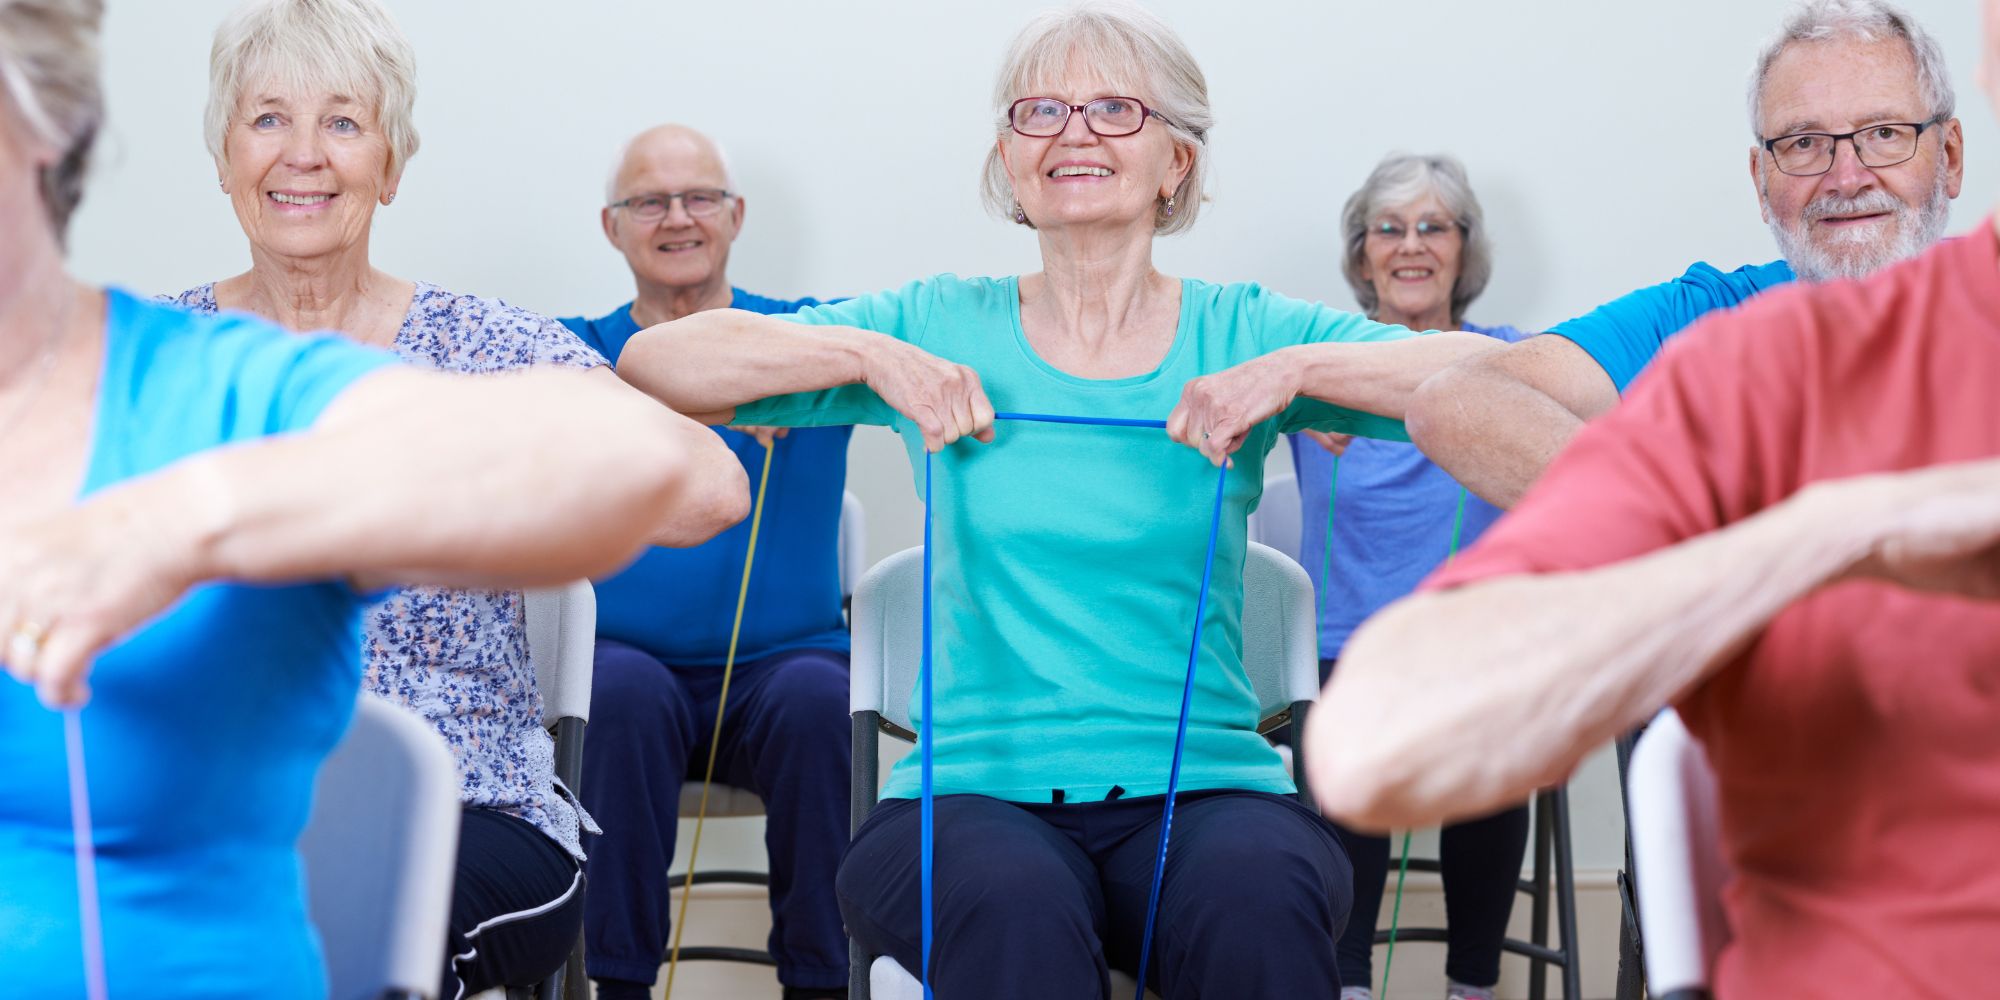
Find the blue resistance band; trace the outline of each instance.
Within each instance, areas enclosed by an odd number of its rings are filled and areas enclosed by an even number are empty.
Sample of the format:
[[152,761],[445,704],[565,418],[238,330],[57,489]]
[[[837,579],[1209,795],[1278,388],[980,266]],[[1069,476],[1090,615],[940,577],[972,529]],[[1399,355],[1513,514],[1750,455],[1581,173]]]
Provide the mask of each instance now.
[[[922,924],[921,957],[924,1000],[935,1000],[931,978],[931,959],[934,930],[934,855],[933,716],[932,508],[933,456],[926,452],[922,627],[920,689],[923,723],[919,731],[920,775],[920,851]],[[1168,847],[1203,628],[1229,468],[1226,462],[1219,470],[1206,553],[1165,801],[1161,832],[1150,892],[1135,999],[1144,997],[1146,973]],[[1098,418],[1045,414],[996,412],[994,420],[1163,429],[1166,421],[1124,418]]]

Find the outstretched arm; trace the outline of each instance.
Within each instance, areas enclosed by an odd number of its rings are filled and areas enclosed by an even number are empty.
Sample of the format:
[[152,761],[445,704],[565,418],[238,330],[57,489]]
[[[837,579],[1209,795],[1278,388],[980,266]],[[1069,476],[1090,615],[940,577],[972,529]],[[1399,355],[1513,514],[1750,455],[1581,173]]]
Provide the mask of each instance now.
[[1279,413],[1301,397],[1398,420],[1403,419],[1413,394],[1428,377],[1459,361],[1495,352],[1505,345],[1481,334],[1453,331],[1386,341],[1316,343],[1286,347],[1217,373],[1188,381],[1181,400],[1167,420],[1171,438],[1199,449],[1218,465],[1239,448],[1255,425]]
[[1610,376],[1582,347],[1562,336],[1546,334],[1453,364],[1425,381],[1414,393],[1406,423],[1411,439],[1425,454],[1473,492],[1499,507],[1511,508],[1587,421],[1617,406],[1620,396]]
[[1781,610],[1824,585],[1865,575],[1911,587],[1991,599],[2000,589],[2000,460],[1821,483],[1734,525],[1652,553],[1594,570],[1497,578],[1401,600],[1363,626],[1349,643],[1321,702],[1308,721],[1307,750],[1322,804],[1332,816],[1367,830],[1420,825],[1489,812],[1565,778],[1589,751],[1641,722],[1737,656]]
[[[1,653],[16,678],[34,683],[49,703],[79,702],[89,659],[205,580],[283,582],[346,577],[368,588],[391,583],[510,587],[552,584],[615,570],[669,522],[690,543],[739,521],[747,507],[747,479],[735,457],[714,434],[632,392],[610,390],[586,373],[539,369],[499,376],[459,376],[392,368],[366,376],[340,393],[309,430],[211,450],[110,488],[57,515],[0,527],[0,632],[14,638]],[[412,426],[467,427],[441,449]]]
[[941,359],[904,341],[856,327],[806,325],[738,310],[709,310],[641,331],[628,341],[616,368],[622,379],[675,409],[705,423],[728,423],[739,405],[770,397],[864,383],[891,407],[915,422],[932,451],[965,436],[990,441],[993,410],[973,370]]

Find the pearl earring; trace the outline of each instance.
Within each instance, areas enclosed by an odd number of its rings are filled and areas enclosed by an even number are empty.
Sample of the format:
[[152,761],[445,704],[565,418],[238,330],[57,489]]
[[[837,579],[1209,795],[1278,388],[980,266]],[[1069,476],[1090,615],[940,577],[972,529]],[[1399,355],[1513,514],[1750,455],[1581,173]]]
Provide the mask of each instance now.
[[391,191],[387,194],[385,199],[385,203],[392,204],[396,197],[396,192]]
[[1164,217],[1170,218],[1174,215],[1175,207],[1175,199],[1170,196],[1165,201],[1163,211]]

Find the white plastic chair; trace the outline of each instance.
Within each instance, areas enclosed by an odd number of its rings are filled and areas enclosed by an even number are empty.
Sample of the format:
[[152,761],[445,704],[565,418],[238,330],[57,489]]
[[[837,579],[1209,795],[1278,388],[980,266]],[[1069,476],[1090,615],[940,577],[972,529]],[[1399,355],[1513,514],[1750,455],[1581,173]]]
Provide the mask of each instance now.
[[[914,741],[909,710],[921,660],[922,556],[920,546],[892,555],[868,571],[854,594],[850,700],[852,721],[851,829],[857,830],[875,806],[878,794],[878,737],[883,733],[908,742]],[[1251,543],[1244,562],[1243,665],[1259,702],[1259,732],[1269,732],[1288,723],[1293,762],[1304,759],[1298,752],[1306,711],[1319,692],[1314,596],[1309,578],[1297,563],[1270,546]],[[850,943],[850,998],[863,1000],[921,1000],[921,984],[891,958],[866,955]],[[1316,810],[1303,768],[1294,763],[1294,775],[1302,801]],[[1137,986],[1130,978],[1113,973],[1113,996],[1129,996]]]
[[[543,723],[554,731],[556,776],[574,794],[580,791],[583,743],[588,721],[593,678],[596,613],[595,591],[589,581],[579,581],[560,587],[529,590],[524,595],[526,628],[530,658],[543,704]],[[564,969],[551,976],[535,991],[540,1000],[558,1000],[565,995],[582,998],[587,991],[581,937]]]
[[840,593],[844,602],[852,596],[855,587],[865,573],[868,566],[866,551],[867,532],[864,506],[858,496],[851,491],[844,491],[839,527],[838,552]]
[[298,843],[307,882],[309,910],[323,942],[332,1000],[374,1000],[384,997],[428,997],[435,993],[442,973],[460,819],[458,770],[449,749],[434,728],[413,712],[370,694],[360,696],[351,728],[320,770],[311,817]]
[[1662,1000],[1696,1000],[1710,996],[1710,977],[1717,956],[1731,936],[1720,900],[1723,886],[1731,875],[1721,842],[1716,781],[1702,748],[1692,738],[1676,711],[1661,712],[1639,739],[1633,751],[1627,778],[1639,914],[1649,995]]
[[1293,473],[1285,472],[1266,478],[1258,508],[1250,514],[1248,522],[1249,540],[1266,545],[1298,562],[1300,558],[1302,527],[1301,503],[1297,481]]

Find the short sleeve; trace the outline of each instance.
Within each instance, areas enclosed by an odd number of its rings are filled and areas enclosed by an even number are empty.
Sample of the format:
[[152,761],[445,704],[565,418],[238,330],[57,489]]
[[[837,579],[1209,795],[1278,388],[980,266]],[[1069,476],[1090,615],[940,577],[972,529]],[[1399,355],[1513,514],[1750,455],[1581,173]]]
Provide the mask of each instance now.
[[[1266,353],[1292,346],[1328,343],[1355,343],[1388,342],[1416,336],[1416,332],[1400,326],[1377,322],[1359,314],[1267,292],[1258,294],[1253,310]],[[1277,432],[1286,434],[1306,429],[1342,433],[1383,440],[1408,441],[1403,421],[1342,407],[1316,399],[1300,398],[1277,416]]]
[[[946,278],[939,277],[916,280],[902,287],[832,303],[818,305],[771,318],[807,325],[848,326],[877,332],[921,347],[929,317],[935,312],[939,287]],[[857,383],[766,398],[737,407],[732,424],[754,426],[792,426],[891,425],[897,418],[896,412],[866,385]]]
[[237,432],[246,437],[284,433],[309,428],[331,401],[363,375],[396,363],[395,357],[330,334],[296,335],[261,323],[224,318],[207,357],[217,371],[226,371],[229,406],[239,417]]
[[1789,295],[1706,320],[1674,340],[1619,407],[1584,428],[1515,509],[1466,552],[1427,581],[1424,589],[1439,589],[1500,576],[1589,570],[1630,559],[1719,529],[1783,499],[1797,485],[1801,434],[1808,406],[1800,367],[1811,364],[1810,312]]
[[1700,262],[1674,280],[1629,293],[1582,316],[1557,325],[1548,332],[1573,341],[1600,364],[1622,394],[1659,352],[1668,339],[1709,313],[1737,305],[1767,288],[1792,280],[1790,268],[1781,261],[1724,272]]

